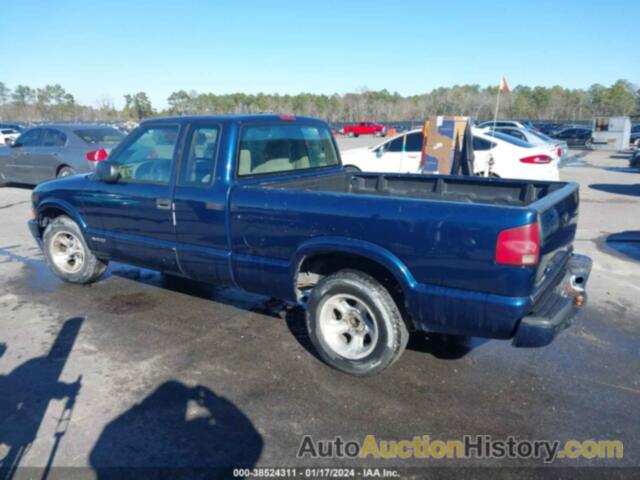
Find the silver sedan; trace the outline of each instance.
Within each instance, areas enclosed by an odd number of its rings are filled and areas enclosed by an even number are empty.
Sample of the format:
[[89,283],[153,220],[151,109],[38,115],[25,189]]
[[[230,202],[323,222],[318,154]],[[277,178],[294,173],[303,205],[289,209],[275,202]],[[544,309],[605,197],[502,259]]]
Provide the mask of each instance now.
[[106,159],[110,151],[120,142],[124,135],[113,127],[87,124],[48,124],[27,129],[9,146],[0,147],[0,186],[9,183],[29,184],[35,185],[49,179],[93,171],[97,162]]

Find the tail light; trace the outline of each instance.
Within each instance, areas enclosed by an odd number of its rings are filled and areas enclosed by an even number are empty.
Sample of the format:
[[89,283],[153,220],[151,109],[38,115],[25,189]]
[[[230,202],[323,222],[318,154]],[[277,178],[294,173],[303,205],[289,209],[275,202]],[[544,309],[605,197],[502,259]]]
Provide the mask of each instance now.
[[540,253],[540,239],[539,228],[537,223],[530,224],[501,231],[498,236],[496,247],[496,263],[505,265],[528,266],[532,266],[537,265]]
[[108,156],[108,152],[104,149],[97,149],[99,150],[92,151],[86,154],[86,157],[88,161],[95,162],[99,162],[105,160]]
[[558,145],[556,145],[557,149],[557,154],[559,158],[562,157],[562,148]]
[[551,163],[552,159],[550,156],[540,154],[522,158],[520,160],[521,163],[534,164],[547,164]]
[[287,121],[295,121],[296,119],[295,115],[289,114],[280,114],[279,117],[280,120]]

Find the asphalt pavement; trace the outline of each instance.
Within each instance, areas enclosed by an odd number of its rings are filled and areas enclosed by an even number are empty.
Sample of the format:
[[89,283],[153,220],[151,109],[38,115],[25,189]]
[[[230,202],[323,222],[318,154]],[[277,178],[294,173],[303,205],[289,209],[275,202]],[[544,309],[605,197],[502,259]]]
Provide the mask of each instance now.
[[[361,440],[370,433],[384,439],[406,439],[427,434],[440,439],[457,439],[465,435],[567,440],[616,439],[624,442],[624,458],[615,460],[557,460],[553,466],[604,466],[640,468],[640,262],[638,236],[640,229],[640,169],[628,169],[627,154],[575,151],[561,171],[561,179],[580,182],[581,208],[575,251],[593,257],[589,304],[573,325],[545,349],[514,349],[509,341],[413,336],[406,354],[392,367],[373,378],[353,378],[328,368],[315,357],[305,332],[302,312],[271,300],[230,289],[169,280],[152,271],[112,263],[104,278],[89,287],[65,284],[52,274],[25,224],[30,215],[30,188],[0,188],[0,460],[25,467],[17,476],[38,476],[49,463],[59,478],[104,476],[104,467],[204,467],[234,464],[248,467],[321,466],[541,466],[541,460],[479,459],[451,460],[337,460],[296,458],[304,434],[317,439]],[[342,148],[375,143],[373,139],[341,139]]]

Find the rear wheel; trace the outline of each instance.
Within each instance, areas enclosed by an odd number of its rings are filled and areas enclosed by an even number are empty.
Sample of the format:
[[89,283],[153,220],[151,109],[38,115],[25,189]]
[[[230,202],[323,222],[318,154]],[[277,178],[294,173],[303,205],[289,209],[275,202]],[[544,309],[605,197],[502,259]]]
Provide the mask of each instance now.
[[73,168],[66,166],[64,166],[58,170],[57,178],[61,178],[77,174]]
[[345,373],[360,376],[365,376],[379,373],[397,360],[405,349],[409,338],[409,333],[398,307],[389,292],[372,277],[361,272],[350,270],[344,270],[324,278],[314,287],[309,298],[307,313],[307,326],[310,338],[320,357],[331,366]]
[[89,248],[78,225],[70,218],[66,216],[59,216],[49,223],[43,235],[43,249],[49,265],[57,276],[70,283],[86,284],[91,283],[98,279],[106,270],[108,263],[97,258]]

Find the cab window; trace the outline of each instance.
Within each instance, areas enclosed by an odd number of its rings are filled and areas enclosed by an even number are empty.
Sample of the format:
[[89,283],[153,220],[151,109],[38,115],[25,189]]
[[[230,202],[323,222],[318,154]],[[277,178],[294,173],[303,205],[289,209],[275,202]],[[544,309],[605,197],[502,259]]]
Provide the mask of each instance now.
[[179,130],[178,125],[152,125],[154,126],[141,127],[138,131],[123,149],[116,152],[109,160],[118,167],[121,181],[135,183],[152,183],[168,185],[171,175],[172,161],[174,156]]
[[213,176],[219,139],[219,128],[216,126],[199,126],[191,130],[188,142],[189,147],[186,156],[180,166],[180,171],[178,183],[185,186],[205,186],[211,183]]

